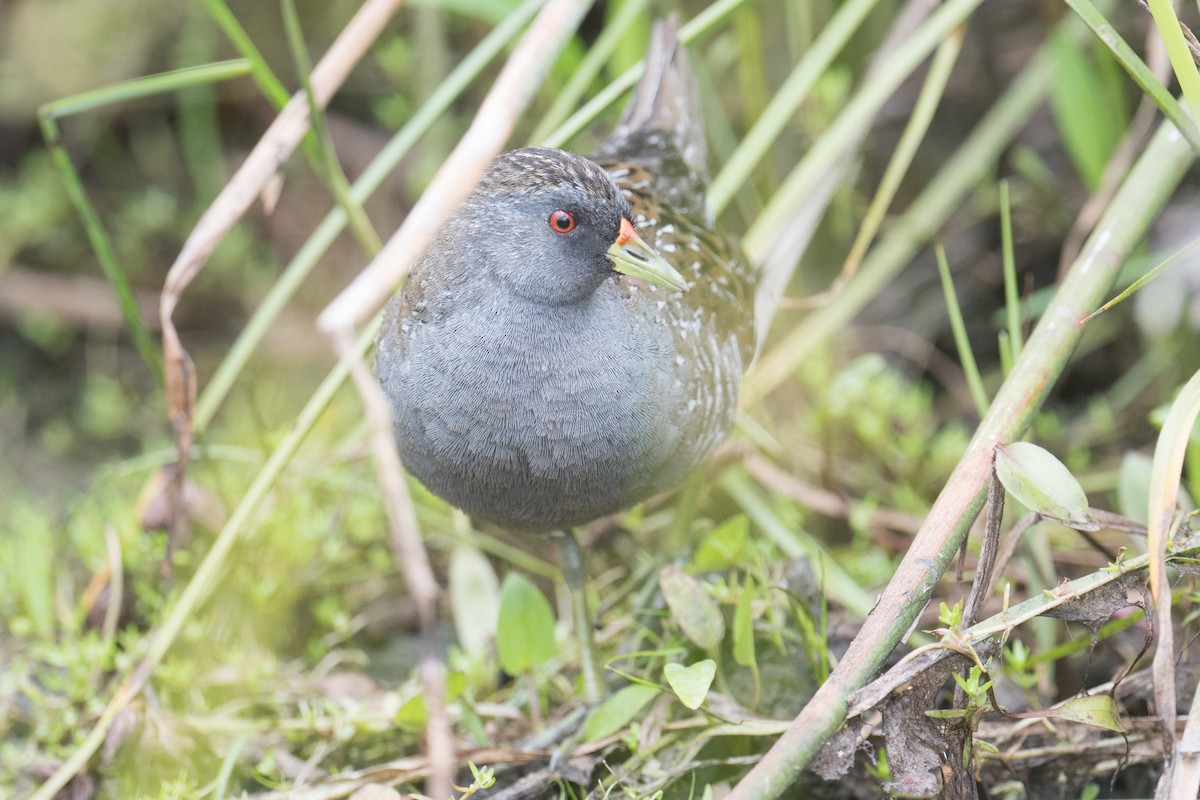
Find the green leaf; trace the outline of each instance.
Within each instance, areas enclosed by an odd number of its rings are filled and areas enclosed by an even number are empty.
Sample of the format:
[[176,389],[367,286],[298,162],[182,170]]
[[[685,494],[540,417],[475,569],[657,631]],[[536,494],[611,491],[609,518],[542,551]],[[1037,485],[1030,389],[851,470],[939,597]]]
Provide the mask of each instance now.
[[[1165,425],[1170,411],[1175,401],[1173,400],[1151,410],[1148,416],[1151,423],[1155,426],[1160,428]],[[1200,419],[1198,418],[1191,428],[1187,435],[1191,444],[1196,445],[1200,445]]]
[[[420,732],[424,730],[428,713],[424,694],[416,694],[403,703],[396,712],[394,719],[395,723],[404,730],[411,732]],[[457,671],[447,673],[445,692],[445,703],[451,703],[461,696],[467,685],[467,679],[464,673]]]
[[501,592],[497,636],[497,647],[500,666],[508,675],[519,675],[549,660],[555,655],[557,648],[554,632],[555,619],[550,605],[542,593],[527,579],[516,573],[509,573],[505,578]]
[[643,709],[660,691],[655,687],[639,684],[635,684],[623,688],[612,695],[591,714],[584,728],[584,741],[595,741],[606,737],[622,729],[640,714]]
[[1055,708],[1046,710],[1045,714],[1052,717],[1064,719],[1102,728],[1120,733],[1124,732],[1115,701],[1110,695],[1103,694],[1072,698]]
[[44,510],[26,502],[17,502],[8,521],[12,523],[9,545],[13,565],[22,565],[10,572],[14,594],[35,633],[49,639],[55,628],[55,567],[56,540],[47,515]]
[[706,659],[685,667],[677,663],[667,663],[663,669],[664,677],[683,705],[692,710],[697,709],[703,702],[715,676],[716,664],[712,659]]
[[1017,442],[1007,445],[998,445],[996,449],[996,473],[1002,484],[1012,496],[1032,511],[1078,530],[1089,531],[1099,530],[1099,525],[1089,516],[1087,498],[1079,484],[1062,463],[1045,449],[1027,442]]
[[1093,190],[1097,187],[1109,159],[1119,142],[1128,124],[1124,101],[1119,84],[1112,80],[1112,59],[1106,51],[1085,52],[1084,48],[1065,35],[1055,35],[1050,38],[1050,49],[1055,68],[1051,99],[1051,108],[1065,147],[1074,165],[1087,186]]
[[395,714],[395,723],[401,728],[409,732],[418,732],[423,731],[427,717],[427,710],[424,695],[418,693],[402,704]]
[[458,671],[452,671],[447,673],[446,678],[445,698],[447,703],[457,700],[465,690],[467,686],[467,678],[464,672]]
[[1130,451],[1123,456],[1119,471],[1117,494],[1119,514],[1144,525],[1147,521],[1147,511],[1149,500],[1149,489],[1152,459],[1143,453]]
[[724,522],[705,536],[697,550],[693,560],[693,566],[700,571],[711,571],[725,569],[740,563],[749,531],[749,522],[747,516],[739,514]]
[[463,545],[455,548],[450,560],[449,571],[449,592],[454,624],[460,646],[472,659],[479,659],[486,653],[488,645],[496,637],[498,622],[497,611],[499,604],[499,582],[490,562],[478,549]]
[[733,638],[733,655],[735,660],[740,666],[749,667],[756,667],[756,657],[752,609],[751,602],[755,593],[755,585],[753,579],[747,577],[744,584],[734,613],[732,634]]
[[719,647],[725,633],[724,620],[717,604],[701,582],[672,564],[661,568],[659,575],[660,588],[673,617],[689,640],[707,651],[712,651]]

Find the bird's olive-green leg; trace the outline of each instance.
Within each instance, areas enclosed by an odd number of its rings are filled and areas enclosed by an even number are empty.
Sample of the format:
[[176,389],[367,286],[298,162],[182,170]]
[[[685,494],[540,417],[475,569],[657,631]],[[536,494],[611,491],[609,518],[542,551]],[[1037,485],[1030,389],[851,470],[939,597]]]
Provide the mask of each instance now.
[[603,699],[602,671],[596,660],[593,625],[586,598],[586,577],[583,554],[573,530],[567,530],[556,533],[559,565],[571,596],[573,622],[580,645],[581,666],[585,695],[588,703],[595,704]]

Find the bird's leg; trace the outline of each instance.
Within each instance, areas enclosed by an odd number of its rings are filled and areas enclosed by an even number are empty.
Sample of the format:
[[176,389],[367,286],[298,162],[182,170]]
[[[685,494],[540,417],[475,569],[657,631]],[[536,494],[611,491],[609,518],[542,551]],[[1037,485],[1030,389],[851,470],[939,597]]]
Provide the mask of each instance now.
[[580,645],[582,677],[586,699],[591,705],[603,700],[603,685],[601,679],[601,671],[596,660],[592,619],[587,605],[586,590],[586,577],[582,551],[573,530],[558,532],[557,539],[559,564],[571,596],[574,628]]

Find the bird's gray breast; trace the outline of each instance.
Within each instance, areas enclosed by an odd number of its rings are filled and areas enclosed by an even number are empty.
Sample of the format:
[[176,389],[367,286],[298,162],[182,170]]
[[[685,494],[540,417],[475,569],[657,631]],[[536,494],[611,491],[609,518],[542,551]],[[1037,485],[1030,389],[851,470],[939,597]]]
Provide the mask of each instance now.
[[629,305],[629,294],[613,279],[586,302],[559,306],[536,305],[502,295],[448,305],[453,311],[417,307],[397,320],[399,345],[379,346],[376,371],[393,402],[398,444],[406,466],[434,493],[475,516],[513,529],[546,530],[579,524],[626,507],[675,481],[694,464],[678,464],[688,427],[674,410],[688,406],[671,329]]

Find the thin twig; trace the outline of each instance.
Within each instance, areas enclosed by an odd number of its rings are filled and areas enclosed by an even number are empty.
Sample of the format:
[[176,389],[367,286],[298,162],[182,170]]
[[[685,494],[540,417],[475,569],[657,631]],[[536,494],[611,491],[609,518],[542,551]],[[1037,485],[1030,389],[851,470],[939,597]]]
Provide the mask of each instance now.
[[1014,554],[1017,544],[1028,529],[1041,520],[1041,516],[1035,512],[1029,512],[1019,520],[1009,531],[998,550],[993,571],[985,594],[990,595],[994,588],[999,576],[1005,573],[1008,563]]
[[445,688],[445,669],[439,657],[436,637],[438,586],[421,539],[409,493],[392,434],[391,408],[379,385],[356,349],[353,338],[347,337],[337,347],[342,358],[349,360],[351,376],[362,402],[373,433],[370,439],[376,463],[376,471],[387,509],[390,523],[390,540],[396,561],[402,571],[409,594],[416,607],[422,641],[422,652],[418,671],[425,697],[427,714],[425,735],[430,767],[425,794],[431,797],[441,797],[452,784],[455,760],[455,749],[452,731],[444,706]]
[[[55,273],[11,263],[0,276],[0,319],[13,320],[31,311],[44,312],[72,327],[106,331],[119,330],[125,322],[118,302],[108,289],[107,281],[88,275]],[[133,295],[139,310],[153,330],[157,330],[157,322],[153,318],[158,299],[156,293],[134,289]]]
[[979,608],[992,589],[994,570],[997,560],[999,537],[999,529],[1004,512],[1005,491],[995,472],[994,457],[992,470],[988,483],[987,498],[985,504],[985,528],[982,538],[980,553],[971,590],[964,604],[961,623],[965,626],[973,625]]
[[[753,453],[746,456],[744,462],[747,472],[771,492],[791,497],[807,509],[829,517],[848,519],[853,511],[853,503],[833,492],[802,482],[761,455]],[[883,527],[906,533],[915,533],[921,526],[921,517],[892,509],[875,508],[866,521],[866,528]]]

